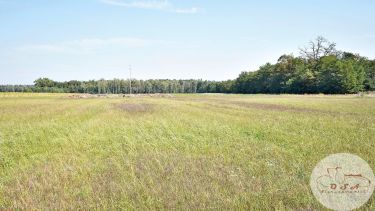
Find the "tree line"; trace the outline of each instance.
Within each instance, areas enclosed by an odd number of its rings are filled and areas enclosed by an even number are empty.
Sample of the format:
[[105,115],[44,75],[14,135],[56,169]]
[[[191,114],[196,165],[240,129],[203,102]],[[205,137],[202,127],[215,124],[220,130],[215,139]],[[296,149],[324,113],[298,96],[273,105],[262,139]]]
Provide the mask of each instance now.
[[117,94],[130,93],[131,86],[131,93],[211,93],[259,93],[280,94],[284,93],[299,94],[312,94],[316,93],[335,94],[357,93],[364,91],[375,91],[375,61],[353,53],[340,51],[336,49],[336,44],[330,42],[323,37],[319,37],[315,40],[310,42],[308,46],[300,49],[300,56],[294,56],[291,54],[282,55],[275,64],[268,63],[262,66],[257,71],[242,72],[237,79],[224,81],[190,80],[173,80],[169,79],[147,80],[122,80],[124,79],[79,81],[75,80],[63,82],[59,82],[46,78],[40,78],[34,81],[34,85],[4,85],[0,86],[0,92],[46,92],[69,93],[112,94]]
[[140,80],[132,79],[130,84],[130,80],[117,79],[109,80],[100,79],[102,80],[79,81],[75,80],[64,82],[59,82],[46,78],[40,78],[34,81],[34,85],[8,85],[0,86],[0,92],[39,92],[62,93],[79,93],[102,94],[121,94],[130,93],[130,86],[131,88],[131,93],[135,94],[146,93],[214,93],[229,92],[229,90],[224,90],[221,82],[202,80],[172,80],[168,79],[148,80]]

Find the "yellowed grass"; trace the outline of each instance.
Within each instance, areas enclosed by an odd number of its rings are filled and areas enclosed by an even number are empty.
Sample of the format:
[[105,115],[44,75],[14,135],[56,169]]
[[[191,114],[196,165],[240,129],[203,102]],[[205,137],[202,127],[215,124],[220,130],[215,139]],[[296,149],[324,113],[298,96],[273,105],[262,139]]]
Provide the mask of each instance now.
[[[331,153],[348,152],[359,155],[375,170],[375,98],[362,98],[354,96],[236,95],[177,95],[172,98],[163,97],[70,99],[67,95],[49,94],[7,94],[0,94],[0,209],[48,210],[53,209],[129,209],[133,210],[156,209],[164,210],[177,209],[205,209],[298,210],[324,209],[312,195],[309,185],[310,174],[318,161]],[[374,197],[361,209],[370,210],[375,208]]]

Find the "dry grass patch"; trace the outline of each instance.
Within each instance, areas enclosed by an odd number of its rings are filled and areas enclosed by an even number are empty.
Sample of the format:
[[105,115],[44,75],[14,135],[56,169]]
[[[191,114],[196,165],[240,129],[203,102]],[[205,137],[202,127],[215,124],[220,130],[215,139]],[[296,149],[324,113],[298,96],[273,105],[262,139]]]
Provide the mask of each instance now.
[[10,209],[31,210],[60,210],[91,209],[102,209],[115,208],[117,204],[115,202],[121,202],[121,196],[126,196],[122,191],[123,185],[119,185],[121,175],[119,170],[115,165],[108,161],[103,161],[103,163],[85,162],[69,161],[65,162],[64,161],[48,161],[36,165],[32,168],[18,172],[17,177],[4,186],[5,206],[0,208]]
[[207,102],[211,105],[209,106],[214,106],[221,107],[217,105],[236,106],[247,108],[260,110],[271,111],[291,112],[306,113],[317,113],[331,115],[351,114],[355,114],[353,113],[346,113],[330,111],[319,109],[303,107],[299,107],[280,104],[263,103],[257,102],[235,101],[231,100],[213,99],[207,99],[200,102]]
[[[46,162],[34,166],[31,169],[20,171],[16,177],[5,186],[4,196],[9,206],[8,208],[15,209],[21,209],[25,210],[30,209],[56,209],[80,207],[84,207],[87,202],[78,196],[76,198],[75,195],[82,191],[76,191],[82,188],[78,175],[80,173],[78,169],[71,165],[55,162]],[[69,202],[73,199],[75,199],[73,203]]]
[[153,111],[154,107],[154,105],[152,104],[134,104],[125,103],[121,104],[118,104],[117,107],[122,110],[130,113],[137,112],[148,112]]
[[[242,170],[242,168],[233,164],[228,164],[218,157],[208,157],[203,155],[197,156],[188,156],[178,153],[170,153],[165,152],[161,153],[150,153],[140,154],[136,159],[134,166],[134,171],[137,183],[135,190],[139,190],[131,195],[132,201],[139,205],[142,204],[146,206],[145,198],[157,199],[157,203],[152,204],[158,204],[157,209],[188,209],[192,210],[201,209],[221,209],[225,208],[230,209],[236,206],[234,203],[247,193],[260,190],[260,186],[259,181],[251,177]],[[134,191],[134,187],[129,188]],[[148,207],[153,209],[156,207]]]

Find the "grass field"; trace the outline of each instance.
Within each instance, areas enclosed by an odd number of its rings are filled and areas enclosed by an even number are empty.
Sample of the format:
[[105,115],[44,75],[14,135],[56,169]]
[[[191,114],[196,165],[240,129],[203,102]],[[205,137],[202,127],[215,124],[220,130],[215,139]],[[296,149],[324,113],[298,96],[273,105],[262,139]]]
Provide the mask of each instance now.
[[[27,209],[154,209],[199,209],[306,210],[325,209],[314,197],[309,186],[310,175],[314,167],[321,159],[333,153],[348,152],[362,157],[375,170],[375,98],[352,96],[325,96],[321,95],[307,96],[281,95],[177,95],[170,97],[98,98],[88,99],[70,99],[67,94],[19,94],[1,93],[0,101],[0,209],[14,208]],[[374,195],[362,210],[375,210]]]

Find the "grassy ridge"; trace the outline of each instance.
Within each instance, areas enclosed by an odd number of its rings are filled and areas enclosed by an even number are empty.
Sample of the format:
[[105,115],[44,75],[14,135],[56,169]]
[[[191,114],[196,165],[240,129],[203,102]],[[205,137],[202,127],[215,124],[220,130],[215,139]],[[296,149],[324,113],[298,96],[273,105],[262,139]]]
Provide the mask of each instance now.
[[[353,96],[235,95],[177,95],[172,98],[146,98],[70,99],[64,94],[5,94],[0,95],[0,208],[42,209],[47,208],[69,209],[86,208],[112,209],[116,208],[137,209],[220,209],[324,209],[313,197],[309,185],[310,174],[316,163],[331,153],[348,152],[359,155],[375,170],[375,98],[361,98]],[[375,201],[373,196],[363,209],[375,209]]]

